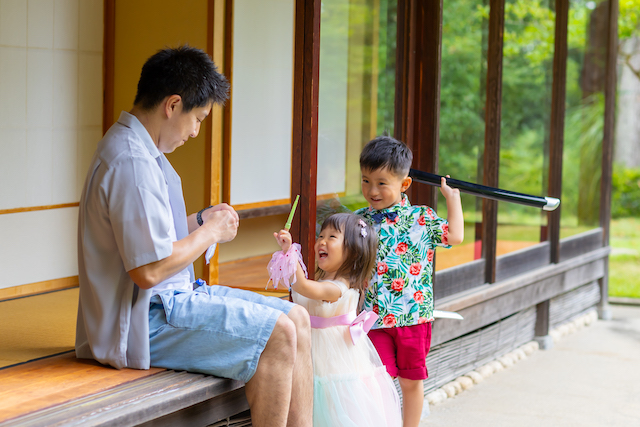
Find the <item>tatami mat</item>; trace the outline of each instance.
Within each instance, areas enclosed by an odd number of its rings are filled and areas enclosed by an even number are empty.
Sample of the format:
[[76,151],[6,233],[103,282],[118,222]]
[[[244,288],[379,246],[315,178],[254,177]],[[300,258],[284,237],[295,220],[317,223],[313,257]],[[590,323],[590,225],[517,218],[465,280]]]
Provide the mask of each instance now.
[[74,346],[78,298],[78,288],[64,290],[10,300],[0,301],[0,368],[24,362],[73,350]]

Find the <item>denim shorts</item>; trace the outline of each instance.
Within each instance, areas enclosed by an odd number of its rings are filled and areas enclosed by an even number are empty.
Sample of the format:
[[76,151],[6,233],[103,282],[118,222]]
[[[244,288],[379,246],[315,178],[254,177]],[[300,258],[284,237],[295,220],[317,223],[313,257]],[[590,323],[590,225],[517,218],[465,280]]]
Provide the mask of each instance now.
[[288,301],[273,297],[266,297],[257,293],[223,286],[213,286],[203,285],[193,291],[177,290],[163,290],[151,297],[149,316],[149,333],[151,366],[209,374],[239,380],[245,382],[251,379],[257,368],[259,358],[275,326],[276,321],[281,314],[288,314],[294,305]]

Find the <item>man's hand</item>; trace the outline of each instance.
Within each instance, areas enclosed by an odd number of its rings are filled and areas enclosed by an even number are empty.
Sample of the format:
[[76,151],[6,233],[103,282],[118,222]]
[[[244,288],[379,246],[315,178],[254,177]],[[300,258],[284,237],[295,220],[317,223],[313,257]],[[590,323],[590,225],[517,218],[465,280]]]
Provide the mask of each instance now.
[[207,209],[201,214],[203,221],[202,227],[207,229],[211,232],[214,239],[214,243],[222,243],[231,241],[236,237],[239,224],[239,217],[237,213],[232,207],[225,203]]

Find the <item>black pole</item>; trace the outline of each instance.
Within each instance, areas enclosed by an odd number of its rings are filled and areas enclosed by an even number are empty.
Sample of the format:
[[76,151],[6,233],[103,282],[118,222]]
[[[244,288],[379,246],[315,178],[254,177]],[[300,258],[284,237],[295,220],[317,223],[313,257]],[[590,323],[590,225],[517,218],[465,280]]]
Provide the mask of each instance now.
[[[536,196],[509,191],[501,189],[458,180],[451,178],[446,178],[447,184],[453,188],[457,188],[462,192],[485,198],[502,201],[521,204],[540,208],[546,211],[552,211],[559,206],[560,200],[556,198]],[[440,186],[442,176],[414,169],[410,169],[409,175],[414,181],[435,186]]]

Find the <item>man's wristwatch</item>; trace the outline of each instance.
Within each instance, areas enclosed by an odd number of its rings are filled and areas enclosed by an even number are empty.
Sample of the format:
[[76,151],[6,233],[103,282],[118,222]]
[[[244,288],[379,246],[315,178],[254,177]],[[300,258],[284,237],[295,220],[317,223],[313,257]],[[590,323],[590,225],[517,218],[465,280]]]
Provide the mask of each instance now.
[[204,208],[198,212],[197,213],[196,217],[197,219],[198,225],[201,226],[203,225],[202,213],[206,210],[214,206],[209,206],[205,208]]

